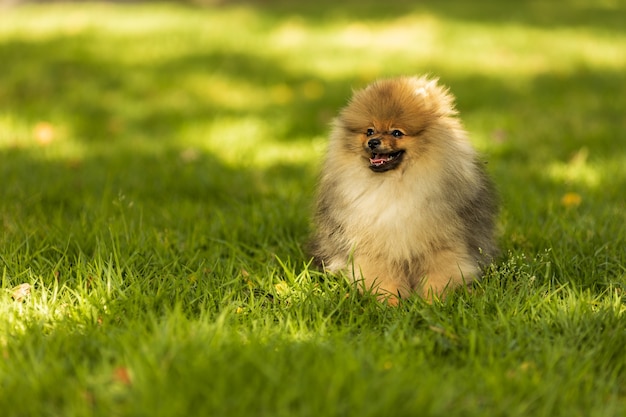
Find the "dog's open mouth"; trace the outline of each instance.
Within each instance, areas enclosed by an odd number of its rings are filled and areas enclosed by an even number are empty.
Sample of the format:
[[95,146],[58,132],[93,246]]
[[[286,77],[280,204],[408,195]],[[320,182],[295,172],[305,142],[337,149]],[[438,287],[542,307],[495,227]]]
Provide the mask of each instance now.
[[373,153],[369,159],[370,163],[370,169],[376,172],[383,172],[397,167],[400,163],[403,157],[404,151],[399,151],[392,153]]

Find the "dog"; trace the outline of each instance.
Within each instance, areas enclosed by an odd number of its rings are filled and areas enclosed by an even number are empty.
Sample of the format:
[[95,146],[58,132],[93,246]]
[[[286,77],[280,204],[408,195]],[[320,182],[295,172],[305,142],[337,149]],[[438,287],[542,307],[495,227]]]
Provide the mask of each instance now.
[[318,185],[313,234],[310,244],[311,253],[316,263],[330,273],[345,273],[363,291],[371,291],[381,300],[393,305],[415,293],[429,300],[442,299],[454,289],[471,283],[481,277],[481,269],[492,261],[497,252],[494,232],[498,206],[495,189],[457,116],[453,95],[435,79],[422,76],[382,79],[355,93],[333,123]]

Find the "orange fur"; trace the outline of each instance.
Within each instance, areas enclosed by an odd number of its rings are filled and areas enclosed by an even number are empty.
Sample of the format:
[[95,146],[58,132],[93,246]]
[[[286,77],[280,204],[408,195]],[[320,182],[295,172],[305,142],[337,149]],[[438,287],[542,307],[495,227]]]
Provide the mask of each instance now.
[[372,290],[392,304],[414,292],[426,297],[441,296],[448,291],[480,277],[480,264],[490,261],[496,250],[493,238],[493,232],[496,203],[490,182],[456,115],[452,96],[434,80],[423,77],[403,77],[379,81],[356,93],[334,122],[319,182],[315,232],[312,243],[313,254],[318,262],[331,272],[343,271],[366,290]]

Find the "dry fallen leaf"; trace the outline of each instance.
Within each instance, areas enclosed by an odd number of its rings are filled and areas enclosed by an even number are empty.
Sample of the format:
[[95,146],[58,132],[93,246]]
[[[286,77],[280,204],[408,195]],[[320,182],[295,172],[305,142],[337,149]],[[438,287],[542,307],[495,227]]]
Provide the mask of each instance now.
[[128,368],[121,366],[117,367],[114,371],[113,376],[114,381],[118,382],[124,385],[130,385],[131,383],[131,379],[130,374]]
[[19,302],[23,301],[26,297],[30,295],[32,285],[28,283],[24,283],[17,286],[12,289],[12,297],[15,301]]

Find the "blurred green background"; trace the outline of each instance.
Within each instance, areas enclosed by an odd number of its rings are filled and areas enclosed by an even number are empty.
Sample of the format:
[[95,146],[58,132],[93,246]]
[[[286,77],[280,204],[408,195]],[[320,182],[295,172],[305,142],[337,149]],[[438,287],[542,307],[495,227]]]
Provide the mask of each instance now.
[[354,90],[379,77],[426,72],[440,78],[458,98],[458,108],[476,146],[485,154],[502,194],[504,205],[502,225],[506,247],[536,251],[563,240],[562,227],[550,225],[571,215],[571,206],[580,206],[575,218],[586,220],[580,239],[598,237],[598,244],[615,231],[601,220],[623,222],[626,150],[624,1],[420,1],[315,1],[206,1],[171,3],[27,3],[2,9],[0,17],[0,173],[3,183],[0,205],[5,232],[16,232],[18,222],[41,221],[26,214],[29,210],[65,217],[99,217],[89,209],[102,213],[102,195],[112,200],[121,194],[141,205],[151,224],[176,225],[175,217],[199,218],[250,199],[298,207],[278,214],[296,241],[304,239],[316,173],[323,154],[328,123]]

